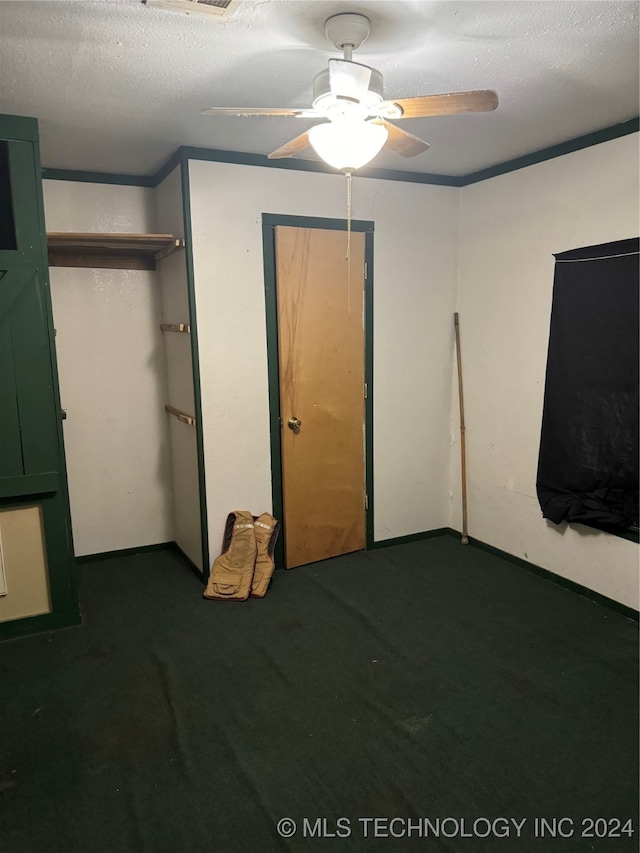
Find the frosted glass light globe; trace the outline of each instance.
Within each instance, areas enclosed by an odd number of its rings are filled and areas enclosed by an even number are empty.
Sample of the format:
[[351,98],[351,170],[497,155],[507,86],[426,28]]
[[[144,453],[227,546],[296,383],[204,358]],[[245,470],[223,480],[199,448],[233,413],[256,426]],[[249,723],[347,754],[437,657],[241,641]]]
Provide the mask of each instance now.
[[388,137],[386,126],[368,121],[355,121],[346,119],[313,126],[309,132],[309,140],[318,155],[333,168],[348,172],[358,169],[370,162],[380,152]]

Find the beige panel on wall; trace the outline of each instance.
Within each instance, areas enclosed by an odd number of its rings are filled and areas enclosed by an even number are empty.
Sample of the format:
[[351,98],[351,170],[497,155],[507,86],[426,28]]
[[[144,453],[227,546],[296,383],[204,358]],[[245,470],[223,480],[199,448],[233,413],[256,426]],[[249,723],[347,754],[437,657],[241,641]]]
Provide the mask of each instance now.
[[37,505],[23,507],[15,507],[0,510],[0,545],[6,583],[6,594],[0,596],[0,622],[40,614],[51,612],[51,606],[45,543],[41,507]]

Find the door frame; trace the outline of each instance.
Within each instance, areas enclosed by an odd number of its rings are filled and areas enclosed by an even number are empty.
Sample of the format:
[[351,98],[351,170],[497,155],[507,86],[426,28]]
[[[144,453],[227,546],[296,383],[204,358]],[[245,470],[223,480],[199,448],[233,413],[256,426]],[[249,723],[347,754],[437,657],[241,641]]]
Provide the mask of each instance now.
[[[347,220],[339,219],[262,213],[262,223],[268,382],[273,515],[280,521],[283,517],[282,461],[277,308],[277,286],[275,240],[275,226],[283,226],[341,231],[347,231]],[[374,548],[373,421],[373,254],[374,222],[365,220],[352,220],[351,230],[365,234],[365,255],[366,273],[364,281],[364,374],[367,391],[365,402],[365,491],[367,498],[365,509],[365,551]],[[284,537],[280,536],[276,545],[275,554],[276,568],[284,568]]]

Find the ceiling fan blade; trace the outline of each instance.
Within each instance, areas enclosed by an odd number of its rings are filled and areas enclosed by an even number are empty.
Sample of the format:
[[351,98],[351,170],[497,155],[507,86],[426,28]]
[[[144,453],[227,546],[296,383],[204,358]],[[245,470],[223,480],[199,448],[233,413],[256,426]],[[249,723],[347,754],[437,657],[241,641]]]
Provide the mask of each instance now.
[[429,143],[402,129],[390,123],[383,120],[374,120],[375,123],[383,124],[388,132],[388,137],[385,145],[396,153],[404,157],[412,157],[425,152],[430,147]]
[[329,59],[329,78],[331,93],[337,97],[361,99],[368,90],[371,78],[371,67],[351,61],[340,59]]
[[219,115],[248,117],[255,116],[282,116],[305,117],[314,118],[317,114],[313,110],[278,108],[229,108],[213,107],[208,109],[202,110],[202,115]]
[[279,148],[267,155],[269,159],[279,159],[293,156],[303,150],[310,145],[309,134],[307,130]]
[[[423,117],[495,110],[498,105],[498,96],[493,90],[479,90],[477,91],[431,95],[411,98],[390,100],[383,102],[378,109],[378,115],[389,118],[406,118]],[[401,115],[394,114],[396,105],[402,110]]]

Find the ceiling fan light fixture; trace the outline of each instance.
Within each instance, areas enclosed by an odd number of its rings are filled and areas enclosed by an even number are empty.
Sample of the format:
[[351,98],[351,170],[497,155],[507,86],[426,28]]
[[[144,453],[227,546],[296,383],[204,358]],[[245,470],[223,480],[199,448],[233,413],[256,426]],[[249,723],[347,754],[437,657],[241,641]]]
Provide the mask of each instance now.
[[[370,115],[375,115],[383,101],[383,78],[378,70],[352,62],[337,60],[330,60],[330,67],[323,70],[316,75],[313,82],[313,108],[319,113],[326,115],[330,118],[341,112],[353,118],[366,118]],[[367,75],[368,82],[364,83],[362,73]]]
[[313,126],[309,132],[309,140],[316,153],[327,163],[336,169],[348,172],[361,168],[371,161],[381,150],[388,138],[388,132],[385,125],[368,121],[354,121],[344,120]]

